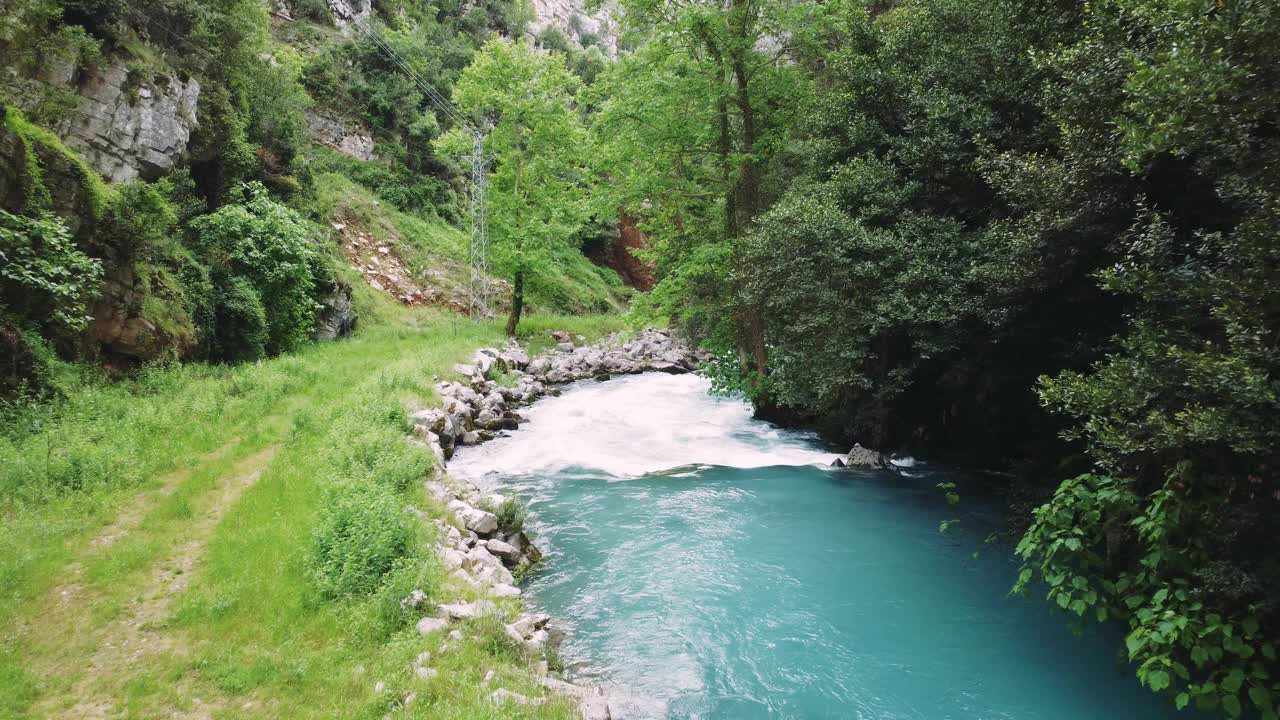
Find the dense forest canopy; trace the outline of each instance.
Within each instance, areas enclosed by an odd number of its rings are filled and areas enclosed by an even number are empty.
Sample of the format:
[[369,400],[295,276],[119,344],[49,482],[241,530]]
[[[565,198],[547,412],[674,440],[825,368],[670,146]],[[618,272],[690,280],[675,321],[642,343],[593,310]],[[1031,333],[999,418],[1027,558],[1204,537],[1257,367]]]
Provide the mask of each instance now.
[[1019,589],[1037,593],[1042,580],[1055,604],[1081,618],[1120,618],[1131,627],[1126,647],[1142,681],[1182,707],[1193,702],[1238,717],[1249,707],[1274,718],[1278,570],[1267,539],[1276,529],[1280,276],[1277,208],[1280,201],[1280,11],[1273,2],[1113,0],[1096,3],[906,0],[886,3],[628,3],[628,18],[651,32],[648,44],[610,68],[594,87],[592,127],[615,179],[610,199],[644,219],[661,280],[638,311],[675,318],[720,355],[714,370],[723,386],[747,391],[765,417],[804,419],[876,448],[925,448],[990,464],[996,457],[1020,470],[1013,494],[1039,495],[1071,475],[1032,518],[1018,550],[1026,563]]
[[[886,450],[911,449],[1005,471],[1023,568],[1016,590],[1042,596],[1075,618],[1127,624],[1126,653],[1142,682],[1181,708],[1193,704],[1232,716],[1277,717],[1280,560],[1271,550],[1280,495],[1280,5],[1270,0],[840,0],[830,2],[621,0],[622,52],[611,60],[589,33],[525,32],[529,9],[521,3],[373,1],[369,32],[338,26],[324,1],[8,0],[0,28],[5,137],[23,150],[0,212],[0,341],[10,356],[0,386],[9,418],[28,403],[57,399],[57,358],[104,359],[88,337],[102,283],[127,269],[153,339],[146,360],[244,361],[287,352],[305,343],[336,292],[357,281],[328,228],[357,220],[373,227],[392,211],[401,236],[463,224],[466,169],[452,156],[470,151],[476,127],[490,156],[495,268],[510,284],[511,335],[529,293],[540,306],[601,310],[619,303],[618,278],[585,267],[579,246],[608,238],[620,215],[639,220],[658,284],[632,304],[635,322],[669,321],[715,356],[707,368],[719,389],[745,393],[763,418],[813,425],[840,439]],[[170,171],[108,185],[52,132],[79,113],[77,88],[44,77],[63,65],[78,68],[124,62],[133,93],[147,83],[200,81],[197,121],[181,162]],[[308,120],[318,111],[357,123],[375,139],[376,154],[362,161],[313,143]],[[306,22],[272,22],[278,4]]]

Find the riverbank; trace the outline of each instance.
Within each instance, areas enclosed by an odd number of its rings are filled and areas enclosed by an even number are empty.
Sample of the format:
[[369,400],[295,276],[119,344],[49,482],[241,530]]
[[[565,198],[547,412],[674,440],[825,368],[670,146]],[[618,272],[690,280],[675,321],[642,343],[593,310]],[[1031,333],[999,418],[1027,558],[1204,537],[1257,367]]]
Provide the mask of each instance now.
[[[65,402],[33,411],[0,439],[0,717],[359,718],[403,717],[465,719],[493,717],[492,688],[499,685],[524,694],[542,690],[527,661],[499,626],[465,621],[445,651],[424,644],[401,600],[415,588],[439,602],[447,573],[435,552],[435,519],[446,519],[447,509],[425,493],[421,478],[433,466],[430,452],[406,441],[405,408],[438,402],[432,380],[503,335],[497,323],[478,325],[444,312],[416,312],[402,324],[366,327],[349,340],[309,347],[294,355],[242,366],[186,365],[153,369],[123,382],[80,377]],[[337,488],[352,484],[378,485],[404,526],[389,573],[367,590],[330,599],[318,593],[308,569],[317,533],[327,518]],[[532,316],[521,327],[534,351],[553,344],[545,331],[562,328],[591,339],[622,328],[621,317]],[[503,711],[503,718],[568,719],[576,713],[571,701]],[[427,650],[436,676],[421,677],[414,662]],[[484,692],[481,683],[491,669],[493,686]]]
[[[591,345],[574,345],[587,339],[564,332],[553,333],[556,347],[533,359],[517,344],[477,350],[470,364],[458,364],[453,370],[463,381],[436,384],[443,405],[413,412],[414,437],[438,459],[426,487],[432,499],[448,508],[448,517],[435,522],[438,554],[450,574],[446,591],[460,595],[456,602],[438,604],[436,613],[417,620],[419,634],[429,637],[448,632],[455,622],[470,620],[499,622],[508,640],[522,649],[545,693],[524,694],[496,686],[489,695],[495,704],[529,707],[571,698],[583,720],[611,720],[610,700],[599,689],[567,682],[558,673],[558,649],[566,634],[564,626],[546,614],[529,612],[516,600],[522,593],[512,572],[522,575],[539,562],[543,554],[523,530],[525,511],[517,499],[499,494],[486,494],[468,480],[448,475],[445,464],[459,447],[480,444],[496,438],[498,433],[517,429],[524,418],[516,411],[547,395],[559,395],[557,385],[589,378],[604,382],[619,374],[636,374],[648,371],[683,374],[695,369],[697,357],[667,331],[649,329],[630,339],[615,335]],[[487,675],[482,683],[489,688],[491,678]]]

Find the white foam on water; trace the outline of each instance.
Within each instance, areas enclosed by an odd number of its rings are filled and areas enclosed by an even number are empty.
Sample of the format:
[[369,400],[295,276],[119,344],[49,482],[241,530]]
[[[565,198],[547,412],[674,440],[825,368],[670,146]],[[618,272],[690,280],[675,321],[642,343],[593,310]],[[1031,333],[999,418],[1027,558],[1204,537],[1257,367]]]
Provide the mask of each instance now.
[[477,448],[462,448],[450,464],[450,470],[477,479],[495,471],[505,475],[550,474],[573,467],[597,470],[618,478],[629,478],[688,465],[706,465],[745,468],[781,465],[827,465],[836,455],[819,450],[817,443],[804,434],[786,433],[782,438],[772,424],[752,419],[750,406],[742,400],[708,396],[709,380],[692,374],[675,376],[651,373],[604,382],[584,381],[566,389],[561,397],[548,397],[519,412],[528,420],[519,430]]

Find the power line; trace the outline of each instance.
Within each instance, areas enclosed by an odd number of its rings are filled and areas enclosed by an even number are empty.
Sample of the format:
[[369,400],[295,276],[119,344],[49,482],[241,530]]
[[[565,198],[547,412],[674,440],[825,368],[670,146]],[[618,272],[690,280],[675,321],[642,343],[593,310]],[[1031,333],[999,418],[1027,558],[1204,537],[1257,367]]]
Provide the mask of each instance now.
[[378,34],[365,23],[353,22],[354,26],[387,55],[389,59],[403,71],[431,101],[435,104],[452,120],[459,126],[471,125],[454,107],[450,101],[417,73],[403,56],[393,48]]

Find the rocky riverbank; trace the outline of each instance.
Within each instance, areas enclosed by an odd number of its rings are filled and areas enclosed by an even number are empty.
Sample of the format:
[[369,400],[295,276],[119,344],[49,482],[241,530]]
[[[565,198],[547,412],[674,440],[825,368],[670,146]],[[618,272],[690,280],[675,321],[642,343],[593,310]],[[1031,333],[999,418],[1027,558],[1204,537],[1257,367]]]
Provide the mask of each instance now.
[[[458,447],[482,443],[504,432],[516,430],[525,419],[516,411],[544,396],[560,394],[557,385],[589,378],[604,382],[615,375],[655,371],[675,374],[692,372],[701,358],[666,331],[649,329],[628,340],[615,335],[591,345],[580,345],[566,333],[552,333],[557,345],[533,359],[516,344],[476,351],[471,363],[454,367],[461,381],[441,381],[436,387],[443,405],[411,413],[415,440],[430,449],[437,459],[426,487],[433,498],[447,508],[447,520],[435,520],[441,560],[460,587],[468,588],[481,599],[440,604],[435,614],[418,620],[417,629],[423,635],[457,632],[452,623],[489,615],[503,622],[507,636],[529,656],[548,695],[534,698],[496,686],[490,696],[495,704],[541,704],[558,695],[575,701],[584,720],[610,720],[609,700],[599,689],[568,683],[548,670],[547,655],[559,647],[566,629],[546,614],[522,611],[518,614],[504,613],[496,600],[521,596],[516,577],[541,560],[542,553],[523,531],[523,507],[515,498],[484,493],[468,481],[448,475],[446,465]],[[417,663],[416,672],[430,674],[429,659]],[[420,606],[426,597],[410,597],[405,601]]]

